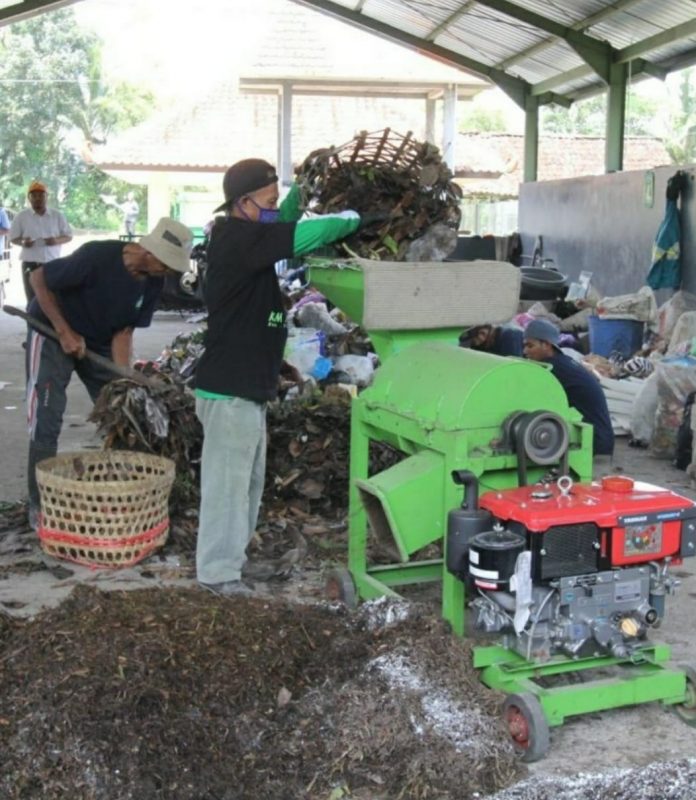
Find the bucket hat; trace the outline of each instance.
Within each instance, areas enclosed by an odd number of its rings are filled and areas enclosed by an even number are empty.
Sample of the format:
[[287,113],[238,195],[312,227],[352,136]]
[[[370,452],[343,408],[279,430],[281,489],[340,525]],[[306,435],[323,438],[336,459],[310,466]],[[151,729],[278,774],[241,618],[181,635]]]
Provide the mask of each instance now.
[[152,232],[142,237],[138,243],[166,266],[178,272],[184,273],[190,270],[190,256],[192,245],[192,233],[187,227],[177,220],[165,217],[159,220]]

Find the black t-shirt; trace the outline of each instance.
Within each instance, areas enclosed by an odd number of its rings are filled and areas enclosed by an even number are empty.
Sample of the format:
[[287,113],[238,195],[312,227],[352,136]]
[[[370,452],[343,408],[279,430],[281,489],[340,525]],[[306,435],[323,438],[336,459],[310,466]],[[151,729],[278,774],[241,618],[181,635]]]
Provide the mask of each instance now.
[[205,338],[205,351],[197,367],[196,388],[206,392],[264,402],[275,398],[287,334],[282,296],[274,266],[277,261],[293,256],[295,223],[260,224],[230,217],[216,219],[208,249],[208,267],[205,290],[205,298],[208,311],[208,327]]
[[[136,279],[126,269],[123,262],[124,242],[111,240],[85,243],[70,255],[47,262],[43,267],[46,285],[55,295],[63,316],[74,331],[84,337],[87,347],[98,352],[109,353],[113,335],[125,328],[149,326],[163,285],[163,278],[149,276],[142,279]],[[35,297],[29,305],[28,313],[47,324],[51,325]]]
[[584,421],[591,424],[594,428],[593,449],[595,455],[612,455],[614,447],[614,436],[606,399],[598,380],[584,367],[564,354],[558,353],[549,360],[552,372],[564,388],[569,404],[580,412]]

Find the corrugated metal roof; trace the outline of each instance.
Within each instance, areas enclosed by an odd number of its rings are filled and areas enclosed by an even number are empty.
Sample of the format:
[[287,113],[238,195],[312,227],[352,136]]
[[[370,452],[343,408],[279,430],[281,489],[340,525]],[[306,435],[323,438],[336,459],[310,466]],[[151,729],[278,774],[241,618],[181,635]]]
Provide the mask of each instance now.
[[544,95],[545,100],[571,100],[605,90],[610,63],[628,63],[633,80],[650,75],[658,75],[696,63],[696,3],[692,0],[292,0],[424,51],[499,84],[506,84],[509,91]]

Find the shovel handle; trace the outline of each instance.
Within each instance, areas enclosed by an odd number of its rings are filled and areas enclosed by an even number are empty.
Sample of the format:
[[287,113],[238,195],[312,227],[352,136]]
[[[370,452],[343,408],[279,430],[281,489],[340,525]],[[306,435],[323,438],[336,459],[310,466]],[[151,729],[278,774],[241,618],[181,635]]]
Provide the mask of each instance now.
[[[117,364],[108,358],[86,348],[85,358],[120,377],[129,379],[157,388],[160,384],[138,371]],[[59,336],[53,328],[21,310],[9,305],[3,305],[3,309],[7,314],[21,318],[40,333],[59,342]]]

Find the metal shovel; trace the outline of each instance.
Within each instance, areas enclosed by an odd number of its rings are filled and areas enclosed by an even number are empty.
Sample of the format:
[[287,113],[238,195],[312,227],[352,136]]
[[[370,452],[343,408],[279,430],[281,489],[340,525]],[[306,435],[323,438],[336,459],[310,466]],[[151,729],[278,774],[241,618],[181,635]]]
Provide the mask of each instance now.
[[[163,383],[131,368],[119,365],[110,359],[86,348],[85,353],[86,358],[117,376],[139,382],[153,389],[161,389]],[[4,305],[3,310],[10,315],[21,318],[42,334],[59,342],[59,337],[54,329],[21,310],[9,305]]]

